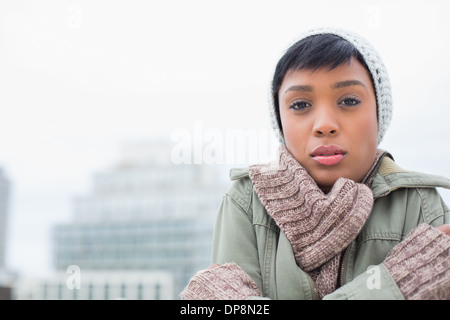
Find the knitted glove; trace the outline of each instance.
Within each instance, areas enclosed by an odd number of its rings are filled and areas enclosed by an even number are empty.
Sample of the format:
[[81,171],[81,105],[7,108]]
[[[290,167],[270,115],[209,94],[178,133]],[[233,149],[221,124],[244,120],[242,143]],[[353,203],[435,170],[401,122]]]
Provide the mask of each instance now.
[[262,296],[256,284],[253,280],[244,270],[234,263],[229,263],[222,265],[212,265],[206,269],[199,271],[191,280],[180,296],[182,300],[244,300],[251,296]]
[[405,299],[412,300],[450,299],[450,237],[439,230],[427,224],[421,224],[412,230],[408,236],[401,242],[393,248],[386,258],[384,264],[396,282]]

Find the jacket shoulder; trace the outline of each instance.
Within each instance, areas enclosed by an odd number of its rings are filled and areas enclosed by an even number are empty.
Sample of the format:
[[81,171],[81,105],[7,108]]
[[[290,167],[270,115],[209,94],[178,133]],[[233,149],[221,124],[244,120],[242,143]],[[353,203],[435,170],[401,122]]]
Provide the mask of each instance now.
[[372,190],[375,197],[380,197],[388,194],[393,191],[403,188],[441,188],[450,189],[450,179],[442,176],[407,170],[399,166],[392,158],[385,156],[382,160],[372,184]]
[[392,159],[385,157],[382,161],[372,184],[372,189],[375,199],[384,200],[377,205],[383,206],[385,212],[392,210],[396,212],[406,212],[411,218],[407,221],[422,221],[431,224],[436,224],[448,223],[449,219],[449,210],[438,191],[437,188],[441,188],[450,189],[450,180],[446,177],[424,173],[406,170],[397,165]]
[[249,168],[247,167],[244,167],[240,168],[232,168],[230,171],[229,176],[230,174],[230,179],[233,181],[241,179],[248,178],[249,176]]
[[230,173],[231,184],[226,192],[226,194],[234,200],[245,212],[249,211],[251,203],[253,190],[253,186],[249,176],[249,171],[247,167],[242,168],[231,168]]

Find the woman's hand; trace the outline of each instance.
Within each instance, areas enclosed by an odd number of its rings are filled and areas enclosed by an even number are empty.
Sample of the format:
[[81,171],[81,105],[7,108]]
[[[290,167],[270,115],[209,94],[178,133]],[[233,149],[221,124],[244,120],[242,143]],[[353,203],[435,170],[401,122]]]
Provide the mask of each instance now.
[[251,296],[262,296],[256,284],[244,270],[234,263],[228,263],[223,265],[213,264],[207,268],[198,272],[190,281],[185,289],[180,295],[182,300],[243,300]]
[[443,224],[445,225],[442,225],[436,228],[439,230],[443,232],[448,236],[450,236],[450,225],[447,224]]

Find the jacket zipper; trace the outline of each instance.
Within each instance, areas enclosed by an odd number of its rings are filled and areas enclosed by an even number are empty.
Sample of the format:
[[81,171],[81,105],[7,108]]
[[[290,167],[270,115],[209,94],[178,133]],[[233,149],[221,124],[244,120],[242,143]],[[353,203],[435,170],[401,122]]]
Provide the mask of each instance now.
[[342,259],[342,260],[339,277],[339,287],[343,286],[345,283],[345,273],[348,262],[349,254],[349,248],[351,245],[350,246],[344,249],[344,253]]
[[312,288],[311,292],[312,290],[312,299],[315,300],[319,300],[320,298],[318,291],[314,282],[309,276],[307,276],[311,289]]

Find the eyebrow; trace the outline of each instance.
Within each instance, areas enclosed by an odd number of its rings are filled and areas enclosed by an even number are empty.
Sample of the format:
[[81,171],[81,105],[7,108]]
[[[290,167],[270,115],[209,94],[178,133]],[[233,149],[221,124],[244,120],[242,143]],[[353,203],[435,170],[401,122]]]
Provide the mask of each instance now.
[[[334,89],[339,89],[357,85],[357,86],[361,86],[367,89],[366,85],[362,82],[358,80],[347,80],[345,81],[338,82],[332,85],[333,90]],[[312,86],[306,85],[297,85],[289,87],[285,90],[284,94],[285,94],[291,91],[309,92],[313,92],[314,90]]]
[[308,85],[295,85],[297,86],[292,86],[286,89],[285,94],[288,92],[293,91],[307,92],[311,92],[313,91],[313,87]]
[[352,86],[359,85],[357,86],[362,86],[365,88],[367,88],[365,84],[362,82],[358,80],[348,80],[346,81],[338,82],[333,85],[332,88],[334,89],[338,89]]

